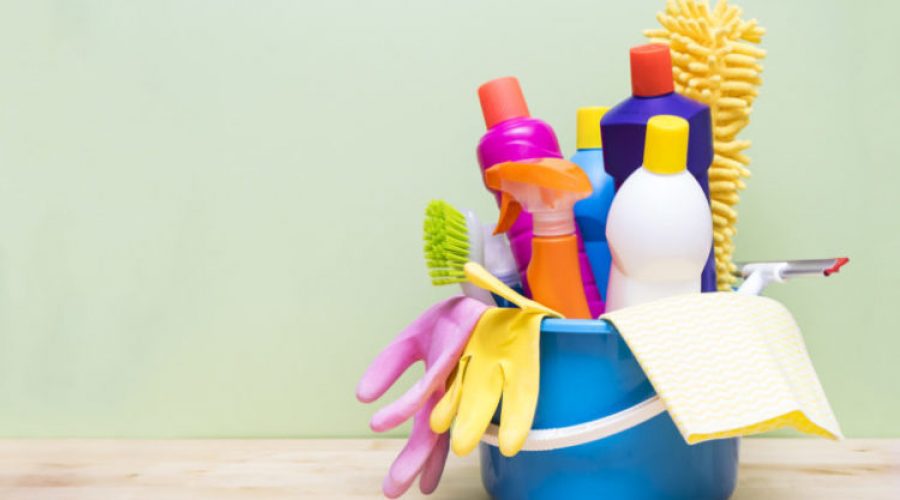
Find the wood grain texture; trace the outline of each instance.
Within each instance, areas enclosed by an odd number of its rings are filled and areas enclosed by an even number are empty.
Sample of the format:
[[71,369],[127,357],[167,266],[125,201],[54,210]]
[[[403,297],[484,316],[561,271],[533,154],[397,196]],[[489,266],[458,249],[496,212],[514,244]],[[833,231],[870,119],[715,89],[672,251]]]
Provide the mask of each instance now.
[[[104,440],[1,440],[0,445],[0,498],[12,500],[126,499],[130,500],[191,499],[245,499],[380,498],[380,480],[403,442],[399,440],[180,440],[176,441]],[[741,469],[736,499],[900,499],[900,440],[850,440],[837,443],[820,440],[794,439],[752,439],[742,442]],[[480,484],[476,453],[464,458],[451,456],[440,487],[431,499],[487,499]],[[418,498],[422,495],[409,494],[404,498]]]

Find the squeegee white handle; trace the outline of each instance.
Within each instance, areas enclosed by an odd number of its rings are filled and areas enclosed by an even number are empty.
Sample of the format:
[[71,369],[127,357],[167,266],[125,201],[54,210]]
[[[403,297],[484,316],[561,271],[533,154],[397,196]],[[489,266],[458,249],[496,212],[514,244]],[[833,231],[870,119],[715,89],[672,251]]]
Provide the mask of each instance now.
[[739,271],[735,274],[745,279],[738,291],[743,293],[758,294],[769,284],[773,282],[783,282],[789,279],[800,276],[823,276],[827,277],[837,272],[850,261],[846,256],[837,258],[777,261],[773,262],[754,262],[738,264]]
[[744,266],[741,271],[745,279],[737,291],[741,293],[753,295],[759,295],[771,282],[784,282],[784,272],[788,265],[786,262],[777,262],[775,263],[762,263],[748,264]]

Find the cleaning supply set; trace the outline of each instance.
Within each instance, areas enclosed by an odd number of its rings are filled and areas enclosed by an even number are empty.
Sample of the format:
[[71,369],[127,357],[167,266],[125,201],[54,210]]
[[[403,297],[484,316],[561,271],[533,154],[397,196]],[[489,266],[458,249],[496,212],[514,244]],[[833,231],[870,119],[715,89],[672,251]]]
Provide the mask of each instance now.
[[440,301],[409,326],[373,361],[356,390],[359,401],[377,400],[415,361],[425,362],[425,374],[404,395],[372,416],[371,428],[379,433],[413,419],[411,436],[382,483],[383,494],[394,499],[408,490],[418,476],[420,490],[427,494],[436,489],[449,449],[462,456],[479,447],[482,483],[493,499],[661,498],[714,499],[730,497],[737,482],[739,437],[784,427],[833,440],[842,435],[790,312],[776,301],[756,296],[770,283],[800,276],[834,274],[848,258],[733,264],[736,192],[744,187],[747,142],[734,138],[746,123],[759,81],[762,30],[724,0],[711,9],[705,0],[670,0],[658,18],[664,29],[646,32],[654,43],[631,49],[631,96],[611,109],[595,105],[577,110],[577,151],[565,161],[551,125],[531,116],[517,78],[492,79],[477,90],[487,130],[476,148],[483,182],[500,206],[496,225],[482,225],[472,211],[460,211],[440,199],[429,204],[423,226],[425,260],[433,285],[461,284],[464,295]]

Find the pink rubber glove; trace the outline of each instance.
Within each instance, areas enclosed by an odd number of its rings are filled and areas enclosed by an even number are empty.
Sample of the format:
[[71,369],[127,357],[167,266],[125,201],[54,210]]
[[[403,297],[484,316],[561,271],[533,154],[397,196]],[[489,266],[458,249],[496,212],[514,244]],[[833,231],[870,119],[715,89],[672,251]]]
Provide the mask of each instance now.
[[448,447],[448,436],[432,433],[429,424],[431,410],[444,393],[446,382],[467,342],[476,323],[488,307],[484,304],[468,297],[458,296],[443,301],[431,307],[399,334],[374,360],[357,386],[357,398],[362,402],[369,403],[381,397],[411,365],[419,361],[425,362],[425,375],[399,398],[377,412],[369,423],[375,432],[383,432],[399,425],[415,415],[412,432],[407,444],[398,456],[383,484],[383,490],[386,496],[394,498],[404,493],[421,472],[420,489],[429,494],[437,485],[445,463]]
[[383,493],[389,498],[397,498],[406,492],[415,480],[416,476],[420,474],[419,487],[423,494],[430,494],[435,490],[440,480],[448,453],[449,445],[449,433],[437,434],[430,429],[429,420],[431,411],[444,394],[443,388],[434,393],[424,406],[415,414],[412,431],[406,445],[396,458],[382,484]]

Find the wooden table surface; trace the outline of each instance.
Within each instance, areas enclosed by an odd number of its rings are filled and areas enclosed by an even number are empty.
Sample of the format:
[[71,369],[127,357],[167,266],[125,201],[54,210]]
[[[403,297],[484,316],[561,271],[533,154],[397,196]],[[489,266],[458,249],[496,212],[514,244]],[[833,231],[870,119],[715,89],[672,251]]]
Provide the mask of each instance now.
[[[177,441],[109,440],[0,440],[0,498],[5,500],[82,499],[118,500],[217,499],[380,498],[380,480],[403,442],[399,440],[181,440]],[[747,439],[742,443],[740,476],[735,499],[900,499],[900,440],[850,440],[838,443],[809,439]],[[486,499],[480,484],[475,453],[465,458],[450,456],[441,485],[431,499]],[[417,490],[403,498],[421,498]]]

